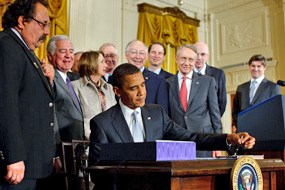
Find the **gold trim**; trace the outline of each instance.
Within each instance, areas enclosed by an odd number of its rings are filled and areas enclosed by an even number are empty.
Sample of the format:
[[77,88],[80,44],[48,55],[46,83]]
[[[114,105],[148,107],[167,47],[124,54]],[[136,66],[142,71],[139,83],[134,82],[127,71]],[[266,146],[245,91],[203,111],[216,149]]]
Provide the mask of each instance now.
[[243,156],[235,161],[233,168],[231,172],[231,179],[232,189],[234,190],[238,190],[240,189],[239,186],[238,180],[241,174],[241,169],[242,169],[244,165],[250,165],[255,172],[256,176],[255,178],[257,182],[258,186],[258,188],[254,188],[252,189],[263,190],[263,179],[261,170],[259,165],[256,161],[256,160],[248,156]]
[[152,13],[158,15],[170,15],[175,17],[178,18],[182,19],[183,22],[189,24],[193,25],[194,26],[199,27],[199,24],[200,20],[193,18],[189,17],[182,11],[177,7],[170,7],[160,8],[153,5],[152,5],[145,3],[141,3],[143,4],[138,4],[138,12],[145,12]]

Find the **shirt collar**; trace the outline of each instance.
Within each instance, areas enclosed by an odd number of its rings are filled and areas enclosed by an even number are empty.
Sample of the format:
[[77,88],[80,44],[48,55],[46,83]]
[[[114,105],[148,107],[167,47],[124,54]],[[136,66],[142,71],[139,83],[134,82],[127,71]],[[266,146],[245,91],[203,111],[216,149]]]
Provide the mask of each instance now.
[[125,105],[123,103],[120,98],[119,100],[119,104],[123,113],[124,116],[129,115],[129,116],[136,110],[140,115],[141,113],[141,108],[140,107],[135,109],[132,109]]
[[[193,76],[193,70],[185,76],[187,77],[187,78],[191,80]],[[181,80],[182,79],[184,75],[182,75],[182,74],[179,70],[177,77],[178,75],[178,79]]]
[[253,80],[254,82],[254,80],[259,84],[262,82],[265,77],[264,75],[260,76],[259,78],[255,79],[251,78],[251,84]]
[[151,70],[149,67],[148,70],[150,70],[150,71],[155,73],[158,74],[160,73],[161,69],[162,68],[155,69],[157,70]]
[[19,37],[19,38],[29,50],[30,50],[30,49],[26,43],[23,39],[19,32],[15,29],[13,28],[10,29]]
[[60,75],[64,81],[65,82],[66,82],[67,74],[62,72],[63,71],[61,71],[57,69],[56,68],[57,71]]
[[[196,73],[201,73],[199,74],[205,75],[206,74],[206,70],[207,64],[203,64],[205,65],[199,70],[196,68],[194,68],[194,70]],[[199,71],[200,71],[201,72],[199,72]]]

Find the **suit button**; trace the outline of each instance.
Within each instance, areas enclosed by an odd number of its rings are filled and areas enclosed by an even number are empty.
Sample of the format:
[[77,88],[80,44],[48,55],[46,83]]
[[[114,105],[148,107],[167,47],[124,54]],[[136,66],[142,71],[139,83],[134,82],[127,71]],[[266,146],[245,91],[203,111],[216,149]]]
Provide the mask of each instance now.
[[50,126],[53,127],[54,125],[54,123],[50,123]]
[[53,107],[53,103],[49,103],[49,107]]

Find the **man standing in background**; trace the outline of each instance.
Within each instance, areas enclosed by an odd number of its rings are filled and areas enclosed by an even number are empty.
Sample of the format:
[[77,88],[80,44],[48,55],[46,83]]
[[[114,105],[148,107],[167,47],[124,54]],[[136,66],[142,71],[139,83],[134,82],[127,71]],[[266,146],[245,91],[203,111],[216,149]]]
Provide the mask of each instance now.
[[240,112],[244,110],[273,96],[280,94],[280,87],[275,83],[266,79],[265,75],[266,65],[266,60],[264,56],[260,55],[253,55],[248,62],[249,66],[249,70],[251,75],[250,81],[244,83],[238,86],[234,99],[233,107],[232,112],[232,131],[236,133],[237,121],[237,117]]
[[197,58],[194,71],[202,75],[205,75],[210,76],[214,78],[216,82],[218,102],[220,114],[222,118],[222,116],[225,111],[227,102],[226,85],[226,80],[225,75],[223,70],[210,66],[207,63],[208,60],[210,55],[209,53],[209,49],[207,44],[201,41],[194,44],[197,50]]
[[70,142],[74,139],[78,140],[83,139],[84,134],[83,121],[83,117],[79,100],[72,87],[67,73],[73,65],[74,61],[74,50],[73,45],[71,41],[67,36],[63,35],[56,35],[51,37],[47,45],[47,49],[48,59],[50,63],[54,66],[55,70],[55,78],[54,78],[56,93],[55,101],[56,105],[56,115],[58,123],[60,136],[62,141]]
[[156,42],[152,44],[151,44],[148,49],[149,57],[149,65],[148,70],[149,70],[165,78],[166,79],[174,75],[162,69],[162,64],[165,58],[166,52],[165,46],[161,43],[160,42]]
[[[216,83],[213,77],[200,75],[193,71],[197,57],[197,52],[195,46],[187,44],[178,47],[176,55],[176,62],[179,68],[178,73],[174,76],[167,79],[167,83],[169,91],[169,98],[170,118],[179,125],[188,130],[200,133],[222,133],[222,127],[220,114],[217,100]],[[221,153],[214,151],[213,154],[209,151],[197,151],[197,157],[204,157],[219,156],[215,153]]]
[[50,20],[48,15],[47,2],[44,0],[15,0],[7,9],[2,18],[2,25],[4,29],[0,34],[0,92],[1,96],[0,103],[0,183],[0,189],[11,190],[23,190],[27,189],[32,190],[36,189],[37,180],[46,177],[52,173],[54,163],[56,154],[54,106],[54,93],[53,88],[54,70],[52,65],[47,64],[44,59],[41,63],[32,51],[41,46],[50,31]]
[[109,76],[111,76],[114,70],[118,64],[119,59],[118,52],[118,51],[115,45],[111,43],[104,43],[99,49],[99,51],[103,53],[105,59],[106,65],[107,63],[106,75],[104,77],[105,81],[109,83],[110,83],[109,78]]
[[167,113],[168,111],[168,97],[166,83],[165,79],[162,77],[157,75],[145,68],[145,63],[148,57],[148,49],[144,43],[138,40],[132,40],[127,44],[125,54],[126,58],[130,64],[137,66],[141,71],[143,74],[145,81],[146,88],[147,94],[146,99],[146,103],[151,103],[158,104],[162,106]]

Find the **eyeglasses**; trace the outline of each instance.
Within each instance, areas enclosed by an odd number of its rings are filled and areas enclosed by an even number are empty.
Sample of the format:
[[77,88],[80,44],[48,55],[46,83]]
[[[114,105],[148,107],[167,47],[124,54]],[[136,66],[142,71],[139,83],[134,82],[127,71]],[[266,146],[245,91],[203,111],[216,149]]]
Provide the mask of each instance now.
[[49,23],[45,23],[38,20],[32,17],[30,17],[31,19],[37,22],[39,26],[43,29],[47,28],[45,27],[50,28],[51,26],[51,24]]
[[106,59],[110,58],[113,59],[117,58],[117,55],[115,54],[104,54],[104,58]]
[[192,58],[182,57],[177,58],[183,63],[185,63],[187,61],[191,63],[196,61],[196,60]]
[[138,55],[139,54],[141,56],[145,56],[146,54],[146,52],[144,51],[131,50],[126,52],[130,53],[132,55]]
[[203,57],[209,55],[206,53],[197,53],[198,56],[202,56]]

